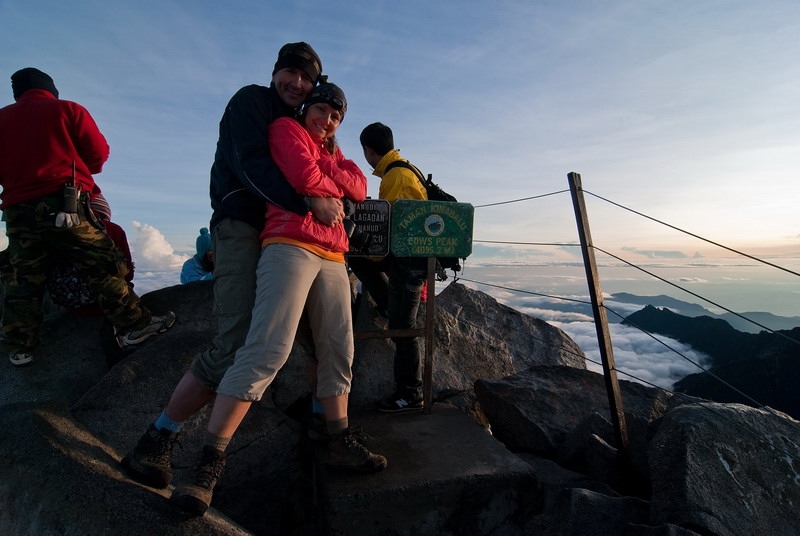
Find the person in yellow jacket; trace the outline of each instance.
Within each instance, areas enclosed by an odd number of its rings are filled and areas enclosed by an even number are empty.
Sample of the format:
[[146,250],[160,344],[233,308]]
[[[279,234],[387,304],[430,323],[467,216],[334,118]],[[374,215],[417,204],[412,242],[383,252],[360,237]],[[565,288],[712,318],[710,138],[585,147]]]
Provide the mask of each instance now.
[[[378,261],[366,258],[352,257],[348,259],[349,266],[376,303],[379,313],[388,318],[388,329],[417,328],[417,313],[427,274],[427,258],[401,258],[390,255]],[[363,129],[360,139],[365,158],[373,170],[373,174],[381,179],[378,197],[392,203],[399,199],[427,200],[427,193],[419,178],[422,174],[411,164],[402,158],[399,152],[394,146],[393,133],[389,127],[381,123],[372,123]],[[422,360],[418,337],[393,337],[395,346],[394,367],[395,388],[393,393],[378,401],[377,410],[386,413],[397,413],[422,410]],[[391,165],[402,161],[402,165]]]

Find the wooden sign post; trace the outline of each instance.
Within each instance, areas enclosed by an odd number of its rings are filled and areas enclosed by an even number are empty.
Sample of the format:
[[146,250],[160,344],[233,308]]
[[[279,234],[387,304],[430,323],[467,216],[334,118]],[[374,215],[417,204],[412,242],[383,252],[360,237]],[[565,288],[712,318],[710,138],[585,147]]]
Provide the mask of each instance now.
[[423,375],[423,413],[430,413],[432,405],[432,372],[435,307],[436,257],[454,257],[465,258],[471,254],[474,211],[474,206],[465,203],[411,200],[396,200],[392,207],[390,252],[397,257],[428,257],[428,285],[425,326],[419,335],[425,338],[425,357]]

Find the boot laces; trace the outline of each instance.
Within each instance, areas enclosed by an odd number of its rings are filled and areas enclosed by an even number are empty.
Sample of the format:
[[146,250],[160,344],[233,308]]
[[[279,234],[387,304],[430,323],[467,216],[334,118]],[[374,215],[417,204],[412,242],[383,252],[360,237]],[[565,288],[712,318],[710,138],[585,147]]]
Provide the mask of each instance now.
[[168,464],[171,460],[171,453],[175,444],[181,445],[176,434],[165,435],[157,431],[151,437],[153,440],[148,457],[149,460],[161,464]]
[[193,477],[193,483],[206,489],[210,489],[214,486],[224,470],[225,464],[224,457],[204,453],[202,461],[195,469]]
[[370,454],[369,450],[363,445],[362,441],[371,438],[360,429],[350,429],[346,434],[344,438],[346,449],[351,452],[351,453],[360,457],[368,457]]

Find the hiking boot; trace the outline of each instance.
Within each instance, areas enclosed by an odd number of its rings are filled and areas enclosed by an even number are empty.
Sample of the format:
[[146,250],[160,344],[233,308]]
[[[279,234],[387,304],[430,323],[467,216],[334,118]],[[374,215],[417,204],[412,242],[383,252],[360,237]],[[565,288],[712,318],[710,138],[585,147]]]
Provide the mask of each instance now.
[[170,311],[162,316],[152,316],[149,325],[139,330],[133,330],[121,335],[117,335],[117,339],[119,343],[120,347],[130,346],[139,344],[152,336],[165,332],[174,324],[176,317],[174,313]]
[[206,511],[211,503],[213,490],[225,467],[225,453],[209,446],[204,446],[199,463],[194,469],[190,482],[177,487],[173,492],[170,501],[174,505],[193,515],[202,516]]
[[394,413],[415,412],[422,411],[423,407],[423,398],[402,396],[395,393],[379,401],[376,406],[379,412],[386,413]]
[[172,451],[178,437],[178,433],[173,433],[167,430],[157,430],[151,423],[146,432],[139,440],[131,453],[122,459],[121,464],[132,479],[143,484],[160,489],[166,488],[172,479],[171,462]]
[[9,354],[9,358],[12,365],[19,367],[27,365],[33,362],[33,355],[29,353],[18,353],[16,354]]
[[368,473],[380,471],[386,468],[387,464],[386,457],[370,452],[361,442],[359,435],[349,428],[344,434],[331,435],[328,445],[328,450],[325,457],[325,464],[328,469],[339,471],[359,473]]

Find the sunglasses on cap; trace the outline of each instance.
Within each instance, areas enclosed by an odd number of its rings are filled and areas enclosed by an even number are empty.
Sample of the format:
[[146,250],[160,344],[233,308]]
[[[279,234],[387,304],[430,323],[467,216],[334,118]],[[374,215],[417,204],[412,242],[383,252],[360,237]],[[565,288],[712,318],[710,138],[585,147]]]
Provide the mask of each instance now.
[[324,102],[341,111],[342,110],[346,109],[346,101],[333,90],[333,84],[327,84],[327,76],[322,75],[323,81],[320,85],[313,89],[309,97],[309,102]]
[[326,101],[335,108],[340,110],[344,108],[344,103],[342,99],[338,97],[331,97],[333,98],[327,97]]

